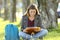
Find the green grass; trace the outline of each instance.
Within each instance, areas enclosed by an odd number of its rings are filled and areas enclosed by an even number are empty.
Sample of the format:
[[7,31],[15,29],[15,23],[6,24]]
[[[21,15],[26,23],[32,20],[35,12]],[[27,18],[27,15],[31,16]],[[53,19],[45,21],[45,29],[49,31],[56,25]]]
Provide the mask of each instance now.
[[44,37],[44,40],[60,40],[60,23],[58,23],[58,28],[56,29],[50,29],[53,31],[49,31],[48,35]]
[[[60,23],[58,23],[58,28],[56,29],[52,29],[52,31],[49,31],[48,35],[44,37],[44,40],[60,40]],[[4,34],[5,36],[5,27],[8,23],[9,25],[9,20],[4,21],[1,17],[0,19],[0,40],[4,40],[5,39]],[[17,24],[15,25],[19,24],[20,20],[17,20],[19,21],[12,23],[15,24]]]

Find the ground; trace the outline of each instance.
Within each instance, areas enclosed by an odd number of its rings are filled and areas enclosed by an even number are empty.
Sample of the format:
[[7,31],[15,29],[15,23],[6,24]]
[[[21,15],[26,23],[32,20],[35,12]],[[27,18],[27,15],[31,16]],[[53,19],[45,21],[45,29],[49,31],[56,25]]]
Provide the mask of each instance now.
[[[56,29],[50,29],[53,31],[49,31],[48,35],[44,37],[44,40],[60,40],[60,19],[58,19],[58,28]],[[0,40],[4,40],[5,38],[5,27],[8,23],[9,25],[9,20],[4,21],[1,17],[0,19]],[[19,21],[13,23],[13,24],[17,24],[16,25],[20,23],[18,22],[21,20],[17,20]],[[19,26],[18,28],[20,29]]]

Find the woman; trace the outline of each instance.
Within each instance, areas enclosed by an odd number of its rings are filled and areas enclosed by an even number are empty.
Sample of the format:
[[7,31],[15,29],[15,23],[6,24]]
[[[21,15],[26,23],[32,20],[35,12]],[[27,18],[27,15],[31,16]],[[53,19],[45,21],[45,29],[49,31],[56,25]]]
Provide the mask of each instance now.
[[41,30],[33,35],[32,37],[35,38],[41,38],[47,34],[49,32],[45,29],[44,28],[42,25],[40,16],[36,5],[34,4],[33,4],[29,6],[27,10],[25,15],[23,15],[21,23],[22,24],[21,27],[21,33],[20,31],[19,36],[24,38],[25,39],[31,40],[29,39],[31,39],[31,35],[29,34],[27,34],[25,29],[28,27],[37,27],[41,28]]

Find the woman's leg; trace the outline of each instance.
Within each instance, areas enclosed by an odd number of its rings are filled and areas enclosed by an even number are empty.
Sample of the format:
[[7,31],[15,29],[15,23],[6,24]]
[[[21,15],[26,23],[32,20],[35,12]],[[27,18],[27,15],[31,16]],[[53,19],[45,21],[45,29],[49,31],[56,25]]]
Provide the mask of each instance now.
[[19,36],[25,39],[31,39],[31,35],[25,33],[21,31],[20,33],[19,31]]
[[49,32],[45,29],[41,29],[41,31],[33,35],[34,38],[41,38],[47,34]]

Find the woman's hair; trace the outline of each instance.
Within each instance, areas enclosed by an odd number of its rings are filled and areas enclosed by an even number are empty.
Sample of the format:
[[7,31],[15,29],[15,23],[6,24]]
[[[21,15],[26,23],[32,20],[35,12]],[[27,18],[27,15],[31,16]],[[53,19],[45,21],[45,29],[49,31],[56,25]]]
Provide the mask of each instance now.
[[36,4],[33,4],[29,5],[25,14],[23,14],[29,16],[29,10],[31,9],[35,9],[36,11],[36,15],[39,15],[39,12]]

